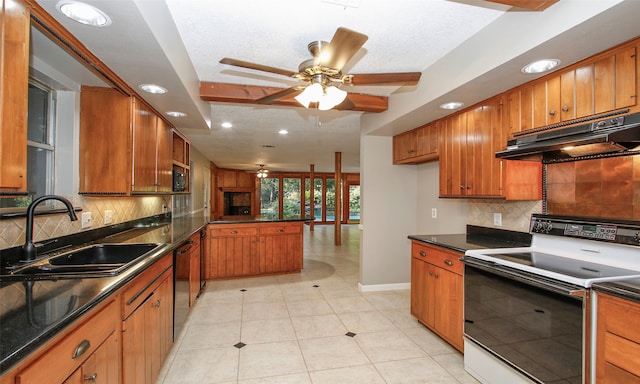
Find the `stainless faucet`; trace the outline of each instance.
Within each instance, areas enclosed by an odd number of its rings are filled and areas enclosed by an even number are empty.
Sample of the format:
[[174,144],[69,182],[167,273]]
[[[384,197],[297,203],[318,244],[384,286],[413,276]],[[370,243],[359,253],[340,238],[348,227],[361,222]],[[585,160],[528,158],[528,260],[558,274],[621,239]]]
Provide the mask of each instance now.
[[35,246],[33,243],[33,226],[35,207],[40,203],[46,200],[57,200],[65,204],[71,221],[77,221],[77,217],[74,211],[74,209],[70,201],[63,197],[54,195],[46,195],[35,199],[27,208],[25,243],[22,251],[23,259],[20,261],[29,261],[34,260],[37,256],[37,251]]

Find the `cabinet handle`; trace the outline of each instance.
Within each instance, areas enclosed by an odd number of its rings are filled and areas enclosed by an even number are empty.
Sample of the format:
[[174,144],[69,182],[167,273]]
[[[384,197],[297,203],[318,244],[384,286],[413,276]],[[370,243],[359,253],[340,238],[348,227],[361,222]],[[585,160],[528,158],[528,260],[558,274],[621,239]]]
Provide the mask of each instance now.
[[554,110],[550,110],[549,113],[552,117],[553,116],[556,114],[556,111]]
[[465,186],[464,185],[460,185],[460,189],[465,189]]
[[87,382],[96,382],[97,378],[97,373],[92,374],[94,375],[89,376],[85,376],[84,381]]
[[84,354],[87,350],[89,350],[91,346],[89,341],[85,339],[81,342],[79,344],[75,349],[73,353],[72,358],[75,359],[79,357]]
[[282,228],[281,228],[277,230],[279,231],[278,232],[282,233],[286,231]]
[[426,257],[426,252],[423,250],[422,250],[419,252],[420,256]]
[[239,233],[235,230],[234,230],[229,233],[231,234],[235,234]]
[[434,277],[437,278],[440,276],[436,273],[434,273]]
[[447,259],[443,261],[445,262],[444,263],[449,266],[453,266],[453,262],[451,260]]
[[566,105],[565,104],[562,108],[562,111],[566,112],[569,111],[569,107]]
[[429,273],[430,276],[433,276],[434,274],[431,270]]
[[160,307],[161,303],[161,300],[162,299],[158,298],[155,303],[152,304],[152,307],[156,308]]
[[409,154],[413,153],[416,151],[412,149],[411,149],[406,152]]

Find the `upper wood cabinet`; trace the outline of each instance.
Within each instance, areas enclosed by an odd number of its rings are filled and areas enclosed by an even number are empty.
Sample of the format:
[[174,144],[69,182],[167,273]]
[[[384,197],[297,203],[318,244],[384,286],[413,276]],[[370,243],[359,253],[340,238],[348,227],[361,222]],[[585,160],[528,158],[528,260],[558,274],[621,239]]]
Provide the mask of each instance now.
[[229,189],[237,188],[242,189],[253,189],[255,185],[254,182],[256,176],[252,174],[245,171],[238,170],[224,169],[218,169],[218,186],[222,188]]
[[636,46],[628,46],[570,67],[557,73],[551,74],[536,82],[522,86],[508,92],[509,108],[508,132],[512,135],[513,133],[547,126],[634,106],[637,102],[636,59]]
[[393,164],[417,164],[437,160],[438,156],[439,135],[437,125],[435,123],[425,125],[407,132],[397,135],[393,137]]
[[0,72],[2,80],[0,84],[0,139],[2,143],[0,147],[0,162],[2,169],[0,176],[0,194],[11,194],[15,192],[26,192],[27,150],[27,124],[28,92],[29,46],[30,15],[29,10],[21,0],[13,0],[10,6],[6,6],[3,0],[0,18]]
[[496,159],[494,153],[500,149],[506,141],[507,132],[503,130],[505,115],[504,106],[507,96],[503,96],[489,100],[476,108],[453,115],[447,119],[441,125],[442,134],[440,160],[440,197],[470,197],[503,198],[511,200],[538,200],[542,198],[542,173],[541,164],[537,162],[524,162]]
[[97,87],[83,87],[81,93],[80,130],[80,182],[79,193],[84,194],[100,194],[127,195],[141,193],[170,193],[172,189],[173,139],[172,127],[145,104],[135,97],[128,97],[113,89]]

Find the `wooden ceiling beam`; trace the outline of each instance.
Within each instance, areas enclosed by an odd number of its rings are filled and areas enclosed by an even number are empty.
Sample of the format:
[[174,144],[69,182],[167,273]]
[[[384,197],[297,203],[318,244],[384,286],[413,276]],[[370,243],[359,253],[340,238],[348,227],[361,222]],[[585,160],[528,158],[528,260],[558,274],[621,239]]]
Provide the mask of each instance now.
[[528,10],[533,11],[543,11],[560,0],[487,0],[487,1],[511,6]]
[[[211,82],[200,82],[200,96],[202,100],[212,102],[219,102],[264,105],[257,102],[258,100],[275,93],[283,90],[283,88],[273,87]],[[349,93],[348,97],[352,104],[344,108],[337,107],[334,109],[379,113],[388,110],[388,97],[372,95]],[[305,108],[294,99],[295,94],[282,97],[268,105],[298,107]]]

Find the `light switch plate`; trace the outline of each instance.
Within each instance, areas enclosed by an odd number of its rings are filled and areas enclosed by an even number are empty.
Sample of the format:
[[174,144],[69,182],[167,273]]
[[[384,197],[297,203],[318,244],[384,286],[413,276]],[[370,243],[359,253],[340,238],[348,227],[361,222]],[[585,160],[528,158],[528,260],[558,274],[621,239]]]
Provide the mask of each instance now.
[[81,216],[81,229],[83,229],[91,227],[92,223],[92,213],[90,212],[83,212]]
[[437,208],[432,208],[431,213],[431,217],[433,218],[437,218]]
[[502,217],[501,213],[494,213],[494,217],[493,220],[494,226],[498,227],[502,227]]

